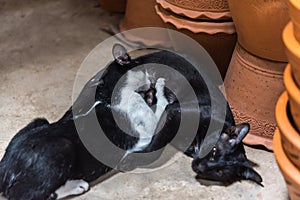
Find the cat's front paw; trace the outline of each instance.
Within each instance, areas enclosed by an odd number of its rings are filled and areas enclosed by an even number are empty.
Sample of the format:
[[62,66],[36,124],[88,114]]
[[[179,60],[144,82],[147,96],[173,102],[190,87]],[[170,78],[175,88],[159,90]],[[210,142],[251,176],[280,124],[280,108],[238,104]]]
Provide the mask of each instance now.
[[57,194],[57,198],[59,199],[67,197],[67,196],[78,195],[82,194],[89,190],[89,185],[86,181],[82,180],[69,180],[64,184],[66,185],[61,186],[55,193]]

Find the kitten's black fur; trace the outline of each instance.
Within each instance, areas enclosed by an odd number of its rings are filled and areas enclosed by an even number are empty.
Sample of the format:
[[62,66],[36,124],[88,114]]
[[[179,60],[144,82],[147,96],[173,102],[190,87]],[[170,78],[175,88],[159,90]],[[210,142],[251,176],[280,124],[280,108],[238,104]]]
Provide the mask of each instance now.
[[[5,154],[0,163],[0,192],[9,199],[23,200],[36,199],[56,199],[55,191],[69,179],[81,179],[90,182],[113,169],[94,158],[86,149],[78,136],[74,121],[73,109],[83,108],[86,112],[92,106],[87,99],[94,98],[93,102],[102,101],[95,108],[98,120],[106,135],[115,145],[123,149],[131,149],[139,138],[124,133],[115,123],[111,110],[111,102],[112,92],[118,80],[129,70],[139,65],[147,63],[156,63],[166,65],[184,75],[194,90],[198,100],[199,110],[189,110],[189,101],[179,104],[176,94],[185,96],[185,92],[176,81],[176,76],[173,80],[167,80],[176,87],[178,91],[171,91],[165,88],[165,95],[169,103],[163,115],[166,121],[162,128],[160,132],[153,137],[151,142],[142,152],[150,152],[159,149],[172,141],[178,130],[182,113],[188,113],[199,112],[201,118],[196,137],[185,153],[193,158],[192,167],[199,177],[209,179],[228,182],[244,179],[252,180],[258,183],[262,182],[260,175],[254,171],[246,157],[242,141],[249,129],[249,124],[241,124],[236,126],[230,109],[227,104],[226,118],[223,128],[217,135],[219,139],[213,149],[206,156],[199,158],[200,145],[205,145],[204,141],[210,121],[216,119],[211,119],[211,100],[207,86],[199,74],[188,61],[176,54],[166,51],[162,51],[139,57],[132,60],[122,45],[115,45],[113,52],[115,59],[104,71],[103,76],[99,80],[99,74],[95,76],[88,82],[71,108],[56,122],[50,124],[46,119],[39,118],[34,120],[16,134],[7,147]],[[132,169],[140,165],[144,165],[153,162],[160,154],[162,150],[142,161],[137,160],[128,156],[117,166],[112,166],[123,170]],[[93,131],[89,125],[90,114],[80,118],[79,128],[88,134]],[[153,96],[155,90],[147,90],[145,100],[149,100],[148,106],[156,103]],[[182,149],[180,142],[172,143],[177,149]],[[96,90],[96,95],[90,92]],[[183,141],[185,136],[181,132]],[[101,148],[101,140],[98,147]]]

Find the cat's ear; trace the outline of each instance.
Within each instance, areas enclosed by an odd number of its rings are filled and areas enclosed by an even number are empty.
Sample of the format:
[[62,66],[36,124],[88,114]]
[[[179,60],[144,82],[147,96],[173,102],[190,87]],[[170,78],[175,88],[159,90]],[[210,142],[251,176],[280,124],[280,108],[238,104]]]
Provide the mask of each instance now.
[[263,185],[261,184],[263,180],[262,179],[262,178],[256,171],[249,167],[242,167],[240,176],[242,177],[240,178],[247,180],[251,180],[259,184],[259,185]]
[[248,133],[250,129],[250,125],[247,123],[240,123],[242,124],[237,124],[239,125],[229,127],[226,131],[222,133],[219,140],[217,144],[217,149],[222,152],[223,151],[235,148],[236,147],[240,144],[242,143],[242,141]]
[[112,53],[114,58],[117,63],[123,66],[124,65],[126,65],[130,63],[131,59],[131,58],[127,52],[125,48],[125,47],[120,44],[114,44],[113,48],[112,49]]
[[236,129],[235,130],[237,134],[237,136],[236,140],[237,144],[241,143],[242,141],[248,133],[250,129],[250,125],[247,123],[243,123],[236,125]]
[[250,125],[247,123],[243,123],[236,125],[234,128],[234,134],[231,136],[235,136],[232,138],[231,137],[229,141],[232,147],[233,146],[240,144],[245,137],[248,133],[250,129]]

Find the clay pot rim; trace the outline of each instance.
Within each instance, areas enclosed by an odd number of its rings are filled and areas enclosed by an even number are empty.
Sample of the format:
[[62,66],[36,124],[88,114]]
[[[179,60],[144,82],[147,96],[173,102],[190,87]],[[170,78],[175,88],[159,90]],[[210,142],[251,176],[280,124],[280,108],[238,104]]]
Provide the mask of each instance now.
[[[206,3],[202,4],[204,3],[201,4],[201,1],[199,2],[199,0],[195,0],[202,5],[203,8],[199,8],[197,9],[193,8],[196,10],[200,10],[200,11],[209,9],[212,10],[218,11],[221,10],[229,10],[229,6],[228,1],[224,1],[220,0],[222,1],[218,3],[222,3],[223,5],[227,5],[225,6],[224,7],[220,9],[221,8],[216,8],[212,6],[212,9],[211,6],[207,6],[207,4]],[[182,7],[181,6],[181,3],[179,2],[180,5],[176,4],[176,0],[163,0],[169,3],[178,7]],[[185,8],[188,9],[194,9],[192,8],[188,7],[190,8]],[[208,1],[212,1],[210,0],[206,0],[206,2]],[[227,2],[227,4],[225,4],[223,3]],[[183,8],[185,6],[183,5],[182,5]],[[173,2],[175,3],[172,3]]]
[[[280,97],[277,102],[276,107],[276,113],[275,111],[276,120],[280,133],[294,146],[298,149],[300,149],[300,135],[291,123],[286,111],[288,102],[288,96],[287,92],[284,92]],[[299,179],[299,185],[300,183],[300,177]],[[276,148],[275,146],[274,149]]]
[[289,0],[290,9],[290,13],[291,19],[293,23],[294,24],[298,26],[300,26],[300,4],[299,0]]
[[273,141],[272,143],[272,138],[269,138],[256,135],[252,134],[248,134],[243,140],[244,145],[245,144],[252,145],[261,145],[268,149],[268,150],[272,151],[274,150]]
[[[236,33],[234,23],[232,22],[218,22],[220,23],[212,22],[197,22],[182,18],[177,17],[173,15],[172,15],[165,10],[161,9],[158,5],[155,6],[156,12],[165,23],[170,23],[174,25],[177,29],[186,29],[194,33],[200,33],[202,32],[207,34],[211,34],[211,35],[219,33],[232,34]],[[183,19],[184,23],[178,21]]]
[[222,12],[214,10],[209,11],[205,10],[202,11],[192,10],[185,8],[180,7],[168,2],[165,0],[156,0],[156,1],[161,7],[165,9],[173,12],[179,15],[180,15],[194,19],[210,19],[214,20],[223,19],[230,19],[232,18],[231,15],[229,8],[225,12],[225,8]]
[[[294,183],[300,187],[300,176],[299,169],[295,168],[297,167],[293,165],[286,155],[282,146],[281,142],[281,138],[280,134],[278,130],[276,130],[274,136],[273,140],[274,150],[274,154],[277,161],[277,163],[283,174],[285,176],[292,180],[293,180]],[[287,103],[287,97],[282,97],[285,98],[280,100],[282,101],[286,100]]]
[[300,4],[299,0],[289,0],[290,5],[294,7],[295,9],[300,10]]
[[[300,91],[297,85],[294,80],[292,70],[292,68],[290,64],[288,64],[284,72],[284,83],[287,91],[290,97],[298,104],[300,104]],[[300,146],[300,143],[299,144]]]
[[291,54],[300,59],[300,44],[295,37],[293,30],[293,25],[291,21],[285,26],[285,27],[282,34],[282,38],[286,48],[286,50],[290,52]]
[[[237,51],[236,55],[239,59],[237,60],[245,67],[249,70],[254,71],[268,77],[278,77],[276,78],[282,77],[282,74],[286,66],[286,63],[275,61],[270,60],[256,56],[250,53],[241,46],[241,44],[237,43],[236,47],[236,51]],[[247,59],[245,59],[243,55],[244,55],[247,54]],[[257,64],[256,66],[253,66],[253,62]],[[271,63],[267,66],[266,63]],[[265,67],[260,67],[260,66],[264,66]]]

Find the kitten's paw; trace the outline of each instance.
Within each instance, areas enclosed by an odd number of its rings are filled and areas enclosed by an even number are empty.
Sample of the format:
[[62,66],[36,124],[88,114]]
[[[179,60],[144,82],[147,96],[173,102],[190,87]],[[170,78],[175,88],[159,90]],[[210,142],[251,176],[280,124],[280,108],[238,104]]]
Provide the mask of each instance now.
[[156,90],[157,106],[155,113],[157,119],[160,119],[161,115],[163,112],[165,108],[168,104],[168,102],[165,96],[164,91],[165,83],[165,79],[163,78],[159,78],[157,81],[155,86]]
[[66,185],[61,186],[55,193],[57,194],[57,198],[60,199],[69,196],[74,195],[78,195],[82,194],[87,191],[88,191],[89,187],[89,185],[86,181],[82,180],[69,180],[64,184]]
[[165,85],[165,78],[161,78],[157,79],[155,87],[157,91],[163,91],[163,89]]
[[70,183],[73,188],[71,191],[73,192],[73,195],[78,195],[83,193],[87,191],[88,191],[89,187],[89,184],[86,182],[82,180],[71,180]]

